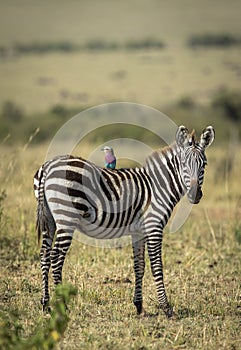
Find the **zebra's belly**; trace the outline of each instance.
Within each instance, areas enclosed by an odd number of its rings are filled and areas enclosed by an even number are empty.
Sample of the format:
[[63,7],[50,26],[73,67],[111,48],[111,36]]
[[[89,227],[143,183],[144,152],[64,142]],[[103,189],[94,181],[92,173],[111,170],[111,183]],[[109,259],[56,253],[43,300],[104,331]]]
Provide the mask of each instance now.
[[79,225],[77,225],[76,230],[81,232],[92,238],[101,239],[108,239],[119,238],[124,236],[129,235],[133,232],[133,225],[128,226],[124,227],[107,227],[104,225],[100,226],[95,224],[85,224],[81,221]]
[[119,237],[138,231],[142,217],[141,213],[144,201],[139,192],[132,192],[124,190],[119,195],[117,199],[111,191],[111,195],[107,195],[100,187],[85,186],[81,183],[77,183],[73,181],[67,181],[66,179],[52,178],[46,178],[45,187],[45,194],[47,202],[56,224],[57,228],[61,228],[76,229],[92,237],[99,238],[108,238]]
[[115,205],[109,207],[109,211],[99,207],[95,208],[90,207],[80,218],[75,228],[91,237],[99,239],[105,239],[118,238],[123,236],[128,235],[139,230],[140,220],[138,220],[138,216],[132,218],[128,211],[117,211]]
[[135,212],[131,206],[126,208],[125,204],[121,207],[115,203],[109,203],[108,207],[100,202],[96,202],[95,206],[90,204],[90,202],[80,198],[76,198],[68,196],[67,197],[63,194],[54,195],[50,193],[46,195],[49,207],[57,227],[57,229],[75,229],[91,237],[99,239],[106,239],[117,238],[139,231],[141,216]]

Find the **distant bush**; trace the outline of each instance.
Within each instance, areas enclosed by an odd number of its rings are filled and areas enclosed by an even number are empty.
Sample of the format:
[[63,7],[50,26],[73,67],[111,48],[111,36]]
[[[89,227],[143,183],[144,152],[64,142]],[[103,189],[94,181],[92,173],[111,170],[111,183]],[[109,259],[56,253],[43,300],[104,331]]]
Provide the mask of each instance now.
[[212,102],[212,107],[217,108],[230,120],[237,123],[237,122],[241,122],[241,92],[225,91],[221,92],[215,96]]
[[3,104],[1,114],[2,119],[7,119],[11,122],[20,122],[23,118],[24,114],[22,109],[12,101],[7,101]]
[[67,53],[77,51],[81,48],[77,45],[73,43],[66,41],[61,41],[59,42],[43,42],[21,43],[16,43],[13,48],[14,53],[19,54],[43,54],[55,52],[62,52]]
[[31,137],[31,143],[39,143],[43,141],[51,139],[61,126],[69,119],[89,106],[70,107],[59,104],[53,106],[47,111],[43,113],[35,113],[29,116],[15,103],[11,101],[6,101],[3,105],[0,111],[0,142],[8,138],[8,143],[15,143],[26,144]]
[[101,39],[93,39],[88,41],[81,47],[85,50],[101,51],[105,51],[114,50],[120,49],[121,45],[116,42],[112,41],[113,42],[109,42]]
[[68,109],[63,105],[61,104],[58,104],[54,105],[54,106],[50,108],[50,113],[61,117],[65,117],[68,113]]
[[190,38],[189,39],[187,44],[191,47],[199,47],[197,46],[206,47],[228,47],[236,45],[241,45],[241,38],[227,33],[216,33],[218,34],[212,33],[205,33],[207,34],[194,35]]
[[7,51],[8,51],[6,47],[5,46],[1,46],[0,49],[0,57],[5,57],[7,55]]
[[74,43],[69,41],[45,42],[15,43],[12,47],[0,46],[0,58],[7,57],[13,55],[28,55],[33,54],[38,55],[54,53],[68,53],[86,51],[101,51],[129,50],[147,50],[151,49],[158,50],[165,48],[164,42],[159,39],[151,38],[138,39],[134,39],[126,42],[108,41],[104,39],[99,38],[95,38],[89,40],[84,43]]
[[22,108],[12,101],[5,101],[7,102],[3,103],[2,108],[0,112],[0,138],[4,139],[8,137],[9,135],[13,135],[14,134],[17,139],[19,133],[21,133],[21,126],[24,119],[24,112]]
[[188,96],[186,96],[182,97],[177,103],[177,106],[184,109],[191,109],[195,107],[195,102],[192,97]]
[[161,40],[153,38],[143,38],[145,39],[135,40],[131,40],[126,42],[125,47],[126,49],[131,50],[142,50],[157,49],[161,49],[165,47],[165,45]]

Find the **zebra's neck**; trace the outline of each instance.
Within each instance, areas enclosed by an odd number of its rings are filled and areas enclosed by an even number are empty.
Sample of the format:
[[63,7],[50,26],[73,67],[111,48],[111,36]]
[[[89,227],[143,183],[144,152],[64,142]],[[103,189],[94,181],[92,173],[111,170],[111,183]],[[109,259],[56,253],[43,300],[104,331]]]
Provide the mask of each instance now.
[[180,153],[178,147],[175,142],[174,144],[163,149],[159,151],[154,151],[147,159],[144,168],[149,177],[151,181],[154,192],[157,197],[161,197],[165,195],[170,197],[166,199],[171,201],[174,207],[181,198],[186,192],[186,189],[182,179],[181,171]]

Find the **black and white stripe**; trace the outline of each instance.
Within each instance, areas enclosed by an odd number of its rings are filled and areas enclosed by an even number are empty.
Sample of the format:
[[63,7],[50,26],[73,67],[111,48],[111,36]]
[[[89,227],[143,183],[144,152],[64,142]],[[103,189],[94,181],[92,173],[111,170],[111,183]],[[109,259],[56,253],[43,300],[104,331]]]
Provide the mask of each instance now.
[[[187,129],[182,126],[177,129],[176,141],[173,145],[154,153],[148,157],[144,166],[140,168],[111,170],[101,168],[90,162],[81,158],[70,156],[61,156],[45,163],[37,172],[34,178],[34,188],[36,197],[38,201],[37,220],[38,237],[42,236],[42,245],[40,254],[43,282],[43,290],[42,303],[44,308],[49,301],[48,282],[48,275],[51,264],[55,285],[61,282],[64,259],[72,240],[73,234],[76,229],[92,237],[99,239],[106,239],[117,238],[127,234],[132,236],[134,258],[135,284],[134,303],[139,314],[142,310],[142,281],[145,265],[145,246],[146,242],[151,264],[152,272],[156,283],[158,300],[160,306],[168,317],[172,316],[172,309],[167,300],[164,286],[161,255],[163,230],[171,214],[174,207],[187,191],[189,200],[193,203],[198,203],[202,195],[201,189],[206,161],[204,151],[212,142],[214,138],[214,131],[212,127],[206,128],[201,135],[200,142],[196,142],[194,133],[189,135]],[[56,232],[55,244],[51,246]]]

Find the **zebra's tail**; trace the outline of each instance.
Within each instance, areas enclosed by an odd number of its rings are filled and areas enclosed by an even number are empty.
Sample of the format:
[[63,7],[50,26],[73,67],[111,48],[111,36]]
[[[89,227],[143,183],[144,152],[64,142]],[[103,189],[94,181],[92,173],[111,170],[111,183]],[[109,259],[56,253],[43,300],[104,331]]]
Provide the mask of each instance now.
[[49,220],[51,220],[52,216],[49,209],[46,201],[44,187],[46,175],[43,169],[43,167],[41,167],[37,172],[34,177],[34,189],[36,198],[38,202],[37,208],[36,223],[36,229],[38,236],[38,242],[39,244],[42,232],[47,232],[49,235]]

